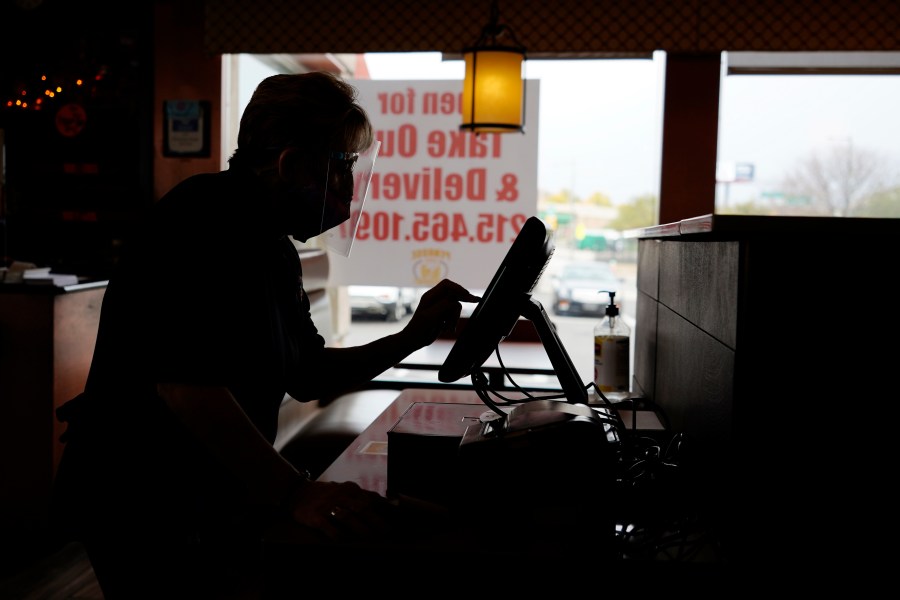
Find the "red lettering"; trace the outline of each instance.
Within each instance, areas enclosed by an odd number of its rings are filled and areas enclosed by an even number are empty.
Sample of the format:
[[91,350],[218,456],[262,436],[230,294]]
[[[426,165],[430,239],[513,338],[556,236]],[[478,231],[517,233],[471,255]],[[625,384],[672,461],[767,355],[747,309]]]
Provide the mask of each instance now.
[[411,87],[407,89],[406,96],[401,92],[388,93],[384,92],[379,93],[377,97],[380,104],[380,112],[383,114],[401,114],[405,113],[414,114],[414,108],[415,90]]
[[430,131],[427,137],[427,152],[430,157],[437,158],[444,156],[445,152],[445,137],[443,131]]
[[389,173],[384,175],[384,190],[383,197],[388,200],[394,200],[399,198],[400,194],[400,177],[395,173]]
[[416,141],[416,125],[401,125],[399,133],[400,135],[400,147],[399,152],[401,157],[408,158],[415,155],[417,146]]
[[456,201],[462,199],[463,187],[463,177],[460,175],[455,173],[447,176],[445,183],[447,200]]
[[413,174],[403,173],[404,195],[408,198],[417,196],[420,179],[420,174]]
[[451,143],[449,150],[449,157],[458,157],[462,158],[466,156],[465,149],[465,140],[467,136],[476,137],[472,134],[467,132],[457,131],[450,133]]
[[498,134],[492,134],[492,157],[497,158],[501,156],[502,151],[501,146],[502,136]]
[[433,158],[441,158],[445,157],[452,158],[500,158],[502,150],[500,134],[486,134],[477,136],[470,132],[455,131],[447,132],[435,130],[430,132],[427,136],[426,145],[426,153]]
[[414,156],[417,151],[417,136],[416,127],[410,124],[406,124],[399,127],[400,145],[399,152],[400,156],[407,158]]
[[[433,199],[438,200],[442,200],[442,168],[436,168],[434,172],[433,185]],[[429,194],[428,196],[427,191],[423,199],[430,199]],[[426,173],[428,170],[426,168]]]
[[416,154],[417,150],[417,133],[416,126],[411,124],[403,124],[396,130],[379,130],[375,132],[375,137],[382,142],[379,152],[379,158],[389,158],[397,155],[408,158]]
[[461,99],[461,92],[458,96],[450,92],[445,92],[441,94],[440,110],[441,114],[452,114],[460,112],[455,101],[457,97]]
[[469,169],[464,175],[459,173],[450,173],[445,176],[442,167],[433,168],[425,168],[419,173],[373,173],[369,187],[370,200],[377,201],[382,199],[390,201],[399,200],[413,201],[417,200],[430,201],[441,201],[445,200],[453,202],[465,199],[471,201],[484,201],[486,197],[486,168]]
[[474,201],[485,201],[486,179],[486,171],[483,167],[479,169],[472,169],[467,172],[467,195],[469,200]]
[[455,94],[451,92],[443,92],[439,96],[437,92],[427,92],[423,98],[423,114],[442,114],[447,115],[461,112],[460,106],[462,98],[462,93]]
[[[469,133],[470,151],[470,156],[478,158],[485,158],[488,154],[488,149],[487,140],[479,136]],[[486,138],[489,136],[483,136]]]

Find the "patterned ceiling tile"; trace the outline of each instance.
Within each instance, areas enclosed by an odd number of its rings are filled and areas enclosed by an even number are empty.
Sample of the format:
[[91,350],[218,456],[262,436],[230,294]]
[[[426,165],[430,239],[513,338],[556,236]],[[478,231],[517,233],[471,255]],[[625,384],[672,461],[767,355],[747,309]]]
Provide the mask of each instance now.
[[[835,0],[640,0],[624,1],[602,0],[509,0],[499,3],[500,23],[509,26],[530,55],[648,53],[658,50],[673,52],[766,51],[900,50],[900,3],[896,0],[843,1]],[[371,0],[364,2],[345,0],[316,1],[264,0],[207,0],[206,9],[205,47],[209,53],[342,53],[428,51],[455,53],[476,41],[490,17],[489,0]]]

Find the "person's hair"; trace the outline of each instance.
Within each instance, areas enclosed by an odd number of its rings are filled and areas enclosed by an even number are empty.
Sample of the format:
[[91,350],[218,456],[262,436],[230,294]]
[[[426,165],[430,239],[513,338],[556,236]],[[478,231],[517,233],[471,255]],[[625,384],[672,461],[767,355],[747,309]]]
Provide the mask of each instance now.
[[299,74],[279,74],[268,77],[258,85],[241,117],[236,150],[229,160],[229,164],[251,167],[265,166],[286,147],[295,146],[310,152],[326,153],[333,150],[345,152],[359,152],[368,148],[374,141],[374,132],[366,111],[357,103],[357,90],[339,77],[327,72],[310,72]]

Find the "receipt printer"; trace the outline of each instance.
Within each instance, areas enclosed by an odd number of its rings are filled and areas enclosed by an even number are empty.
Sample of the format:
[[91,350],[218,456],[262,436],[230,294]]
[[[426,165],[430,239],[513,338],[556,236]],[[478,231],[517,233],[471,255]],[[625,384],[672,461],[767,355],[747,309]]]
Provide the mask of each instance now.
[[514,407],[503,406],[505,417],[481,404],[413,403],[388,433],[388,495],[416,497],[450,507],[475,508],[498,502],[516,505],[573,507],[575,503],[597,498],[605,486],[613,487],[619,438],[614,419],[602,408],[551,400],[534,400]]
[[620,440],[614,417],[603,408],[551,400],[536,400],[518,405],[504,417],[489,411],[466,429],[458,449],[457,468],[462,502],[471,504],[502,503],[507,505],[525,502],[544,507],[573,508],[582,503],[589,502],[596,506],[597,494],[611,493],[615,483],[615,462],[618,456]]

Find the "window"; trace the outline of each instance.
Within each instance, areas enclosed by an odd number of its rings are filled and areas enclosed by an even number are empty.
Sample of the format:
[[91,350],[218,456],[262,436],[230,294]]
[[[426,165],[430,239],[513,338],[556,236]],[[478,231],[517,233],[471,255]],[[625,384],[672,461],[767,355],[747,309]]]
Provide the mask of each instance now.
[[[600,318],[591,312],[577,316],[554,314],[554,277],[569,262],[606,262],[622,283],[617,298],[621,303],[625,320],[633,330],[636,301],[636,243],[617,234],[622,230],[655,224],[660,172],[663,54],[649,59],[528,60],[525,65],[526,79],[540,79],[537,180],[538,184],[538,213],[556,228],[556,252],[535,294],[552,318],[567,349],[580,372],[590,380],[593,369],[593,327]],[[442,61],[440,53],[365,54],[370,79],[441,79],[462,81],[464,68],[461,60]],[[226,71],[232,73],[234,83],[226,97],[231,98],[231,116],[225,119],[233,131],[225,134],[228,155],[233,150],[239,116],[257,83],[267,75],[289,69],[257,55],[226,55]],[[343,331],[336,332],[346,346],[364,343],[403,327],[409,317],[401,314],[398,321],[356,320]],[[385,272],[385,283],[407,286],[393,272]],[[484,284],[486,286],[496,264],[485,265]],[[604,307],[607,296],[597,289],[597,303]]]
[[900,53],[732,53],[726,54],[721,88],[716,206],[716,213],[795,216],[900,217],[900,122],[895,113],[900,101]]

